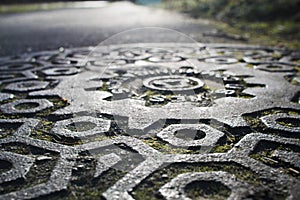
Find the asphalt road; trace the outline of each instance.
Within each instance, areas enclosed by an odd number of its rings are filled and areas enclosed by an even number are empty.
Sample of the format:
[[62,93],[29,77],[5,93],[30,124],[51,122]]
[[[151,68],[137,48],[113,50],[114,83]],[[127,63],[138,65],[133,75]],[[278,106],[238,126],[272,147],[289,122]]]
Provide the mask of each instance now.
[[[195,20],[181,14],[154,8],[140,6],[127,2],[119,2],[117,3],[108,3],[96,8],[80,8],[30,12],[30,13],[0,15],[0,56],[4,56],[20,54],[29,51],[52,50],[61,47],[75,47],[97,45],[106,39],[120,32],[136,28],[151,27],[158,27],[172,29],[185,34],[194,39],[200,42],[208,42],[215,41],[216,38],[202,37],[204,32],[213,31],[214,27],[205,20]],[[177,42],[183,40],[182,42],[187,42],[192,40],[184,37],[179,39],[179,33],[160,29],[160,31],[152,31],[153,29],[138,30],[119,35],[112,40],[107,40],[107,43],[121,43],[144,42]]]

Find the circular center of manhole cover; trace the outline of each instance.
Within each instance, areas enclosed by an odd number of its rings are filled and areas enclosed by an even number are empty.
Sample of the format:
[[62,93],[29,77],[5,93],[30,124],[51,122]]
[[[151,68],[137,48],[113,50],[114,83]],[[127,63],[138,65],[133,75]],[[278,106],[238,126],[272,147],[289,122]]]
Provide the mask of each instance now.
[[185,91],[196,90],[201,88],[205,85],[204,84],[200,79],[192,77],[178,76],[157,76],[159,77],[154,77],[148,78],[143,81],[143,85],[148,88],[153,90],[164,91],[166,92],[171,91],[169,92],[176,91],[176,92]]

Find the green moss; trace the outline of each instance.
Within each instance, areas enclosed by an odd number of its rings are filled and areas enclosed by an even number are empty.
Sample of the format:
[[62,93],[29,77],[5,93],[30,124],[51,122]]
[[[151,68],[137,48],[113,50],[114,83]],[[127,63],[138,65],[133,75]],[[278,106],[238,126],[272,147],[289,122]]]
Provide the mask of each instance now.
[[277,60],[281,58],[282,56],[282,55],[278,53],[274,53],[273,52],[272,57]]
[[206,84],[201,88],[204,90],[210,90],[210,87]]
[[248,99],[254,98],[254,96],[241,93],[241,94],[238,95],[239,98]]
[[253,69],[254,67],[254,65],[252,64],[247,64],[246,67],[251,68]]
[[149,90],[147,90],[142,96],[146,95],[145,96],[146,100],[148,100],[152,97],[156,95],[159,95],[159,93],[155,91]]
[[[31,114],[8,114],[0,113],[0,119],[14,119],[21,118],[25,116],[30,116],[45,117],[49,117],[49,115],[53,112],[68,105],[69,105],[69,103],[67,99],[57,97],[53,97],[48,99],[48,100],[53,103],[53,106],[50,108],[37,113]],[[15,106],[16,109],[21,110],[31,109],[37,107],[38,105],[39,104],[32,102],[33,103],[29,102],[30,103],[22,103]],[[2,102],[5,103],[11,102],[13,101],[20,98],[14,98],[16,99],[11,99],[6,102]],[[23,97],[26,98],[26,97],[27,96]]]
[[[267,110],[261,111],[261,112],[246,116],[243,116],[246,121],[252,126],[258,128],[262,128],[266,127],[264,126],[259,118],[263,116],[272,115],[282,113],[286,113],[290,115],[299,115],[299,112],[294,110],[289,110],[273,109],[269,109],[271,110]],[[280,124],[288,126],[292,126],[296,127],[297,124],[296,119],[294,122],[292,118],[290,122],[279,120],[280,121],[276,121]]]
[[[12,102],[16,100],[20,99],[22,98],[17,98],[15,95],[13,98],[1,101],[0,100],[1,104],[4,104]],[[0,89],[1,92],[3,90],[1,89]]]
[[[286,1],[275,0],[275,1],[267,0],[260,2],[259,6],[253,1],[247,0],[243,1],[229,0],[184,0],[186,1],[178,0],[164,0],[162,6],[164,8],[174,10],[186,13],[193,17],[207,18],[222,32],[234,39],[236,35],[241,36],[240,39],[252,44],[257,44],[261,45],[287,47],[294,49],[300,49],[299,37],[300,38],[299,16],[297,8],[298,0]],[[278,54],[273,54],[273,58],[278,59],[282,56]]]
[[[96,178],[94,177],[95,171],[97,165],[97,161],[96,157],[100,157],[107,154],[112,153],[120,154],[120,150],[121,146],[112,145],[110,149],[106,148],[101,149],[97,152],[92,152],[98,155],[91,157],[91,152],[89,151],[81,153],[76,159],[76,163],[72,171],[72,178],[66,189],[64,193],[55,193],[45,199],[84,199],[88,200],[93,199],[102,199],[101,195],[110,187],[118,181],[131,170],[137,166],[137,164],[142,162],[143,160],[142,156],[136,154],[130,153],[132,150],[127,149],[127,151],[125,146],[122,146],[122,150],[126,151],[126,152],[121,153],[123,162],[121,161],[112,168],[102,174]],[[128,162],[129,159],[132,162]]]
[[291,84],[296,85],[300,85],[300,83],[297,81],[292,79],[291,81],[290,79]]
[[276,168],[283,172],[292,176],[298,179],[300,179],[300,174],[298,170],[294,168],[294,166],[279,160],[278,159],[273,157],[272,155],[274,151],[273,150],[271,151],[267,150],[265,151],[261,151],[257,153],[253,154],[250,155],[250,157],[274,168]]
[[299,121],[296,122],[296,119],[295,122],[285,121],[286,120],[281,120],[276,122],[279,124],[287,127],[299,127],[300,125],[299,126]]
[[50,114],[59,109],[63,108],[69,105],[70,105],[70,104],[67,99],[58,97],[53,97],[48,99],[48,100],[53,103],[53,106],[50,108],[36,114],[38,116],[45,117],[49,117]]
[[[104,135],[98,135],[93,138],[87,141],[89,141],[93,142],[96,141],[101,141],[111,139],[114,137],[108,137]],[[83,140],[83,143],[86,143],[88,143],[84,141],[86,140]]]
[[[69,104],[68,100],[63,98],[57,97],[52,97],[48,99],[48,100],[53,103],[53,106],[50,108],[37,113],[31,114],[8,114],[0,113],[0,119],[15,119],[24,117],[24,115],[29,116],[48,117],[52,114],[51,113],[61,108],[68,106]],[[22,103],[15,106],[16,109],[20,110],[24,110],[34,108],[38,106],[38,104],[33,102],[28,102],[30,103]],[[23,99],[28,98],[25,96],[21,96],[23,97],[11,99],[4,102],[3,101],[3,105],[5,103],[11,102],[18,99]]]
[[172,96],[173,95],[166,95],[166,99],[169,100],[171,100]]
[[[51,129],[52,129],[55,122],[51,121],[48,120],[44,118],[40,118],[40,122],[39,123],[31,133],[31,137],[38,139],[57,143],[71,146],[84,144],[85,143],[100,141],[107,140],[112,138],[116,135],[111,134],[111,136],[107,136],[103,134],[98,134],[94,136],[82,138],[73,138],[65,137],[58,135],[50,134]],[[94,127],[94,126],[95,125],[78,123],[75,127],[71,124],[72,125],[68,128],[72,131],[83,131],[88,130]],[[110,130],[113,131],[115,130]]]
[[212,152],[215,153],[221,153],[228,152],[232,147],[232,145],[226,144],[224,145],[218,146],[213,149]]
[[149,138],[142,140],[142,141],[151,147],[163,153],[170,154],[188,154],[197,153],[197,151],[189,150],[190,149],[178,148],[174,147],[166,143],[165,143],[159,139],[154,137],[150,138]]
[[243,118],[246,119],[247,122],[252,126],[256,128],[262,127],[261,126],[261,122],[259,118],[255,118],[246,116]]
[[265,130],[267,127],[261,122],[260,117],[270,115],[281,113],[293,112],[295,111],[287,111],[279,109],[268,109],[270,110],[266,110],[259,112],[248,115],[244,115],[243,117],[252,128],[259,131],[261,130]]
[[196,181],[189,184],[185,187],[185,191],[186,195],[192,199],[198,199],[196,198],[201,197],[204,199],[218,200],[222,200],[227,198],[229,197],[231,192],[229,188],[218,182],[208,181]]
[[37,139],[48,141],[51,141],[49,142],[53,141],[53,138],[43,131],[37,130],[33,130],[32,133],[32,137],[36,138]]
[[270,164],[273,164],[277,162],[271,162],[273,161],[265,158],[271,157],[271,156],[273,152],[272,150],[272,152],[268,151],[263,151],[261,152],[260,152],[256,154],[251,154],[250,157],[260,161],[263,162]]
[[73,188],[77,191],[75,192],[70,193],[66,199],[71,200],[75,200],[80,199],[85,200],[83,199],[90,200],[97,200],[101,199],[102,191],[97,189],[92,188],[82,189],[84,188],[75,187],[77,188]]
[[261,116],[272,115],[273,114],[277,114],[283,112],[281,110],[273,109],[269,110],[266,110],[261,112]]
[[229,136],[227,132],[225,142],[220,143],[222,144],[217,144],[216,146],[212,148],[211,152],[214,153],[225,153],[229,151],[234,145],[237,141],[239,141],[238,137],[236,137],[230,134]]
[[[245,22],[239,21],[239,23],[232,25],[222,22],[214,22],[215,26],[220,30],[225,33],[232,34],[244,35],[248,39],[247,43],[260,45],[267,46],[274,46],[287,47],[293,49],[300,49],[300,46],[298,38],[299,38],[299,33],[295,32],[294,34],[286,32],[287,33],[281,32],[283,33],[276,32],[276,28],[282,26],[286,29],[292,29],[297,26],[297,23],[286,24],[285,22],[265,22],[262,27],[258,22],[258,24],[251,22]],[[273,58],[277,59],[281,57],[276,54]]]
[[225,153],[229,151],[235,144],[249,132],[249,130],[241,130],[239,127],[237,130],[233,129],[225,128],[222,130],[225,134],[225,137],[221,138],[215,146],[211,151],[213,153]]
[[81,140],[76,142],[72,145],[84,144],[92,142],[97,142],[107,140],[114,138],[114,136],[98,135],[98,134],[92,137],[90,137],[79,139]]
[[65,145],[72,146],[79,145],[83,144],[83,141],[81,139],[77,138],[68,138],[56,135],[54,136],[53,137],[53,141],[57,143],[59,143]]
[[290,146],[283,145],[279,143],[273,142],[268,142],[262,141],[264,142],[259,142],[255,151],[251,154],[250,153],[250,157],[259,161],[274,168],[278,169],[283,172],[299,179],[300,179],[300,175],[295,168],[291,164],[284,162],[273,156],[274,151],[277,150],[285,151],[290,152],[299,152],[299,147],[290,145]]
[[1,144],[1,150],[3,150],[19,154],[26,155],[30,154],[31,150],[30,152],[30,147],[20,143],[8,143],[6,144]]
[[37,127],[33,130],[32,131],[31,136],[38,139],[48,141],[53,141],[53,138],[49,135],[48,134],[53,126],[53,122],[44,120],[40,120],[40,121]]
[[[283,131],[268,127],[260,120],[261,117],[276,114],[283,113],[295,115],[299,115],[298,111],[294,110],[286,109],[274,108],[276,109],[271,109],[253,113],[251,114],[244,115],[243,117],[245,120],[249,125],[252,130],[252,132],[259,132],[273,135],[277,135],[290,138],[299,138],[299,136],[297,133],[293,133],[288,131]],[[277,120],[277,124],[278,123],[284,126],[291,127],[299,127],[299,120],[289,119],[283,119],[281,120]]]
[[291,115],[299,115],[299,113],[295,111],[288,111],[288,114]]
[[12,123],[1,123],[0,126],[1,126],[0,131],[0,139],[8,137],[14,134],[17,130],[22,124],[23,123],[16,123],[18,124]]
[[99,89],[102,91],[109,91],[107,82],[103,82],[103,84],[101,88]]
[[54,124],[52,121],[49,121],[44,119],[40,119],[40,122],[37,127],[33,130],[32,131],[30,136],[37,139],[53,142],[62,144],[67,145],[71,145],[71,146],[75,145],[79,145],[83,143],[80,139],[66,138],[61,136],[55,135],[50,135],[49,133],[51,130]]
[[[100,178],[96,178],[96,180],[93,176],[94,174],[94,170],[95,166],[91,167],[87,167],[88,161],[85,161],[85,169],[77,170],[73,171],[74,177],[67,189],[67,191],[65,195],[63,195],[64,199],[77,199],[88,200],[92,199],[95,200],[104,199],[101,197],[103,192],[104,192],[111,186],[124,176],[127,173],[113,169],[111,169],[103,174]],[[55,198],[52,197],[48,199],[55,199]],[[56,199],[60,198],[56,196]],[[89,170],[90,172],[87,171]]]

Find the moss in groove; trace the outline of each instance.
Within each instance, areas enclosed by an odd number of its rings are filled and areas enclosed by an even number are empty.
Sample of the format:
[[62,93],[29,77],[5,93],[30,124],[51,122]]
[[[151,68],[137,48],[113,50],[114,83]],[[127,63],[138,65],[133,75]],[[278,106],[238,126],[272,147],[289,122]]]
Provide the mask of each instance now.
[[[57,193],[41,198],[42,199],[86,199],[86,200],[93,199],[103,199],[102,194],[104,192],[118,181],[128,173],[126,172],[132,170],[140,163],[145,159],[135,151],[129,147],[124,144],[116,144],[108,147],[97,149],[91,152],[91,151],[82,152],[76,159],[76,163],[72,171],[72,178],[67,188],[64,192]],[[107,171],[95,178],[94,175],[96,170],[97,162],[97,158],[102,157],[100,156],[111,154],[109,153],[114,153],[120,156],[122,160],[115,165]]]
[[230,189],[229,189],[221,183],[217,182],[209,181],[196,181],[186,185],[185,190],[187,197],[194,199],[200,198],[214,200],[222,200],[228,198],[230,195]]
[[273,156],[273,151],[278,150],[290,152],[297,152],[299,155],[300,149],[298,146],[289,145],[287,146],[285,145],[284,147],[281,143],[271,142],[262,141],[258,143],[256,148],[255,151],[250,154],[250,157],[264,163],[265,164],[270,166],[273,168],[277,169],[282,172],[286,173],[298,179],[300,179],[300,169],[296,168],[290,164],[285,162],[278,159]]
[[279,188],[275,186],[272,182],[268,181],[260,180],[259,176],[248,169],[238,164],[231,162],[227,162],[225,163],[174,163],[164,167],[156,171],[142,181],[142,183],[137,186],[132,193],[133,197],[136,199],[151,200],[162,199],[161,195],[158,191],[163,185],[169,182],[179,174],[194,172],[200,172],[221,171],[225,171],[235,175],[238,178],[255,186],[265,188],[268,186],[271,188],[271,196],[280,197],[276,199],[287,196],[283,192],[282,194],[283,188]]
[[289,127],[299,127],[300,125],[300,120],[294,119],[278,119],[276,122],[281,125]]
[[46,156],[48,159],[36,160],[32,166],[29,171],[24,178],[21,178],[11,182],[7,182],[0,184],[0,194],[3,194],[23,189],[37,185],[48,181],[53,170],[56,164],[58,158],[58,154],[44,149],[26,145],[21,143],[9,143],[1,145],[1,149],[6,151],[13,152],[18,154],[29,155],[32,157]]
[[219,129],[225,133],[225,136],[220,139],[217,143],[213,149],[212,147],[211,153],[225,153],[229,151],[236,143],[242,139],[245,135],[250,133],[251,131],[249,128],[245,127],[232,128],[228,126],[225,125],[225,126],[220,129],[219,127]]
[[149,146],[163,153],[168,154],[197,154],[200,153],[196,151],[191,149],[183,148],[177,148],[167,143],[166,143],[158,138],[154,137],[150,137],[152,138],[148,138],[143,140],[141,140]]
[[[244,118],[251,128],[253,132],[259,132],[277,135],[292,138],[299,138],[299,135],[293,133],[275,130],[269,128],[259,119],[264,116],[282,113],[285,113],[291,115],[295,115],[299,116],[300,115],[300,111],[296,110],[289,109],[273,108],[275,109],[270,109],[252,113],[243,115],[243,119]],[[283,122],[280,124],[287,126],[297,126],[297,122],[295,123],[287,123]]]
[[33,130],[32,131],[30,136],[37,139],[53,142],[53,137],[50,136],[49,133],[53,126],[53,122],[45,120],[40,120],[39,123],[35,129]]
[[67,99],[58,97],[57,96],[53,96],[53,97],[47,99],[54,104],[53,105],[51,108],[50,108],[40,112],[36,114],[36,116],[41,117],[49,117],[53,112],[57,110],[65,107],[69,105],[70,105],[70,104]]
[[23,123],[0,123],[1,128],[0,129],[0,139],[8,137],[14,134],[17,130],[22,124]]

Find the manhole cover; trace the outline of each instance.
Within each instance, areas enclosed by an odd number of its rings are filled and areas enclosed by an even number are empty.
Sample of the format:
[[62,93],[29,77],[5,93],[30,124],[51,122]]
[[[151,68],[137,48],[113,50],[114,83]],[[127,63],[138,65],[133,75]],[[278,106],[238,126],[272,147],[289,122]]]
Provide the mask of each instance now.
[[1,59],[0,70],[1,91],[0,96],[1,119],[0,140],[0,199],[23,199],[45,197],[52,199],[86,198],[127,199],[176,199],[206,197],[241,199],[296,199],[300,197],[299,166],[300,134],[299,130],[300,100],[299,71],[300,61],[297,53],[289,50],[238,45],[204,44],[148,44],[99,46],[96,51],[92,48],[65,49],[64,51],[48,51],[29,54],[18,57]]

